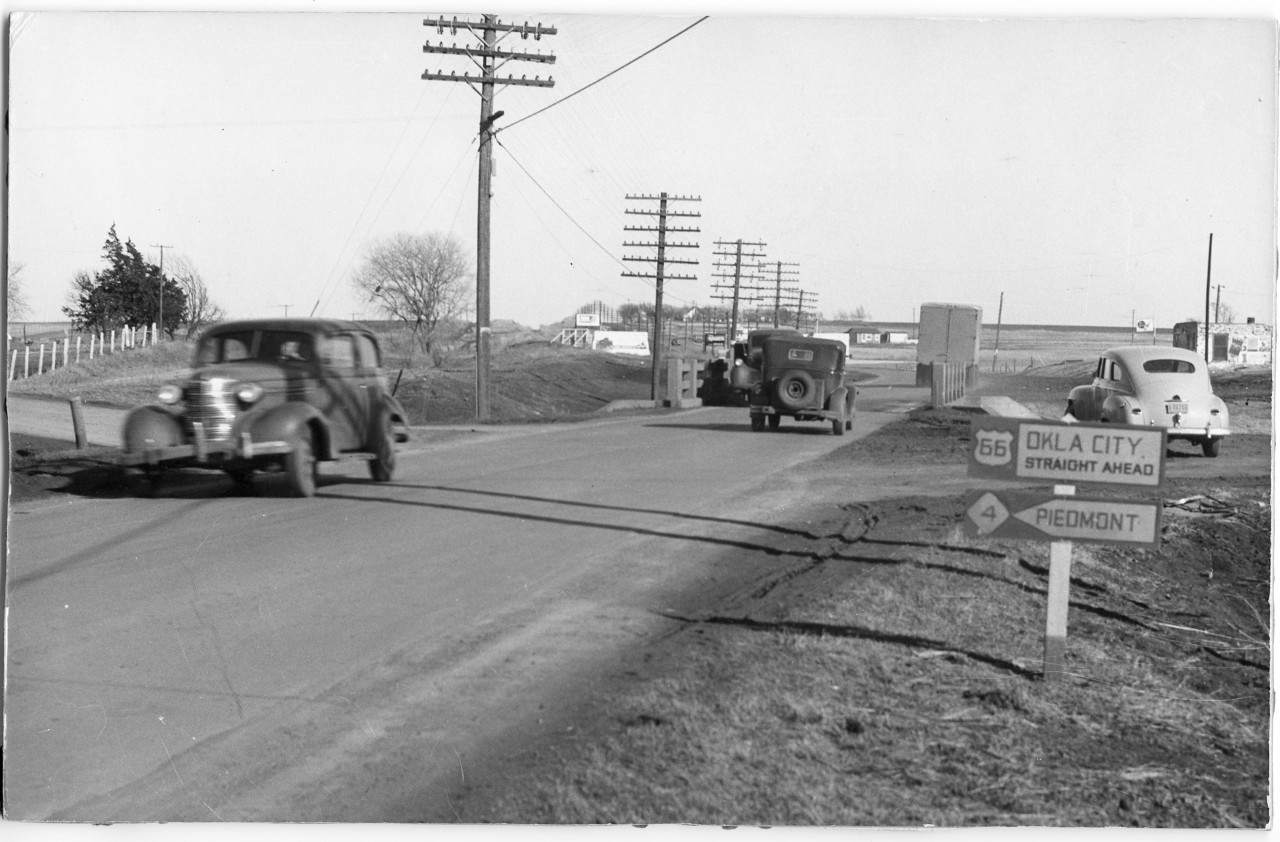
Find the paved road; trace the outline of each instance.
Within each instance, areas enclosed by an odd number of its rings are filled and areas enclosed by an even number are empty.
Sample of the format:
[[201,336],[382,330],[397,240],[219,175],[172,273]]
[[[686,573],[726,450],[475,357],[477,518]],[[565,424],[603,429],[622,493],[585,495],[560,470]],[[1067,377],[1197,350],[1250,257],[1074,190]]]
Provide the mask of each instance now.
[[[832,436],[828,425],[784,423],[781,433],[749,433],[744,409],[710,409],[459,434],[404,456],[394,483],[364,481],[361,465],[325,466],[318,495],[309,501],[271,496],[271,482],[259,485],[264,496],[239,497],[219,474],[190,471],[155,500],[93,498],[17,507],[12,513],[8,575],[9,621],[5,789],[10,818],[109,821],[168,820],[448,820],[442,791],[466,778],[467,766],[550,726],[583,686],[618,669],[627,645],[674,628],[655,610],[692,601],[784,563],[777,544],[803,539],[758,525],[779,522],[804,493],[803,479],[790,468],[850,440]],[[896,416],[863,411],[850,435],[863,435]]]

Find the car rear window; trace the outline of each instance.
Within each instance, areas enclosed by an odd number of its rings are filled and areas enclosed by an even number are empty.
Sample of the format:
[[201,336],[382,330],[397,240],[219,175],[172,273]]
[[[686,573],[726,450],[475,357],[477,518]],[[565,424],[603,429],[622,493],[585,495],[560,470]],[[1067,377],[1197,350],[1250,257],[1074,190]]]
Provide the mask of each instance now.
[[1150,373],[1193,373],[1197,370],[1195,363],[1187,360],[1162,358],[1148,360],[1143,363],[1144,371]]

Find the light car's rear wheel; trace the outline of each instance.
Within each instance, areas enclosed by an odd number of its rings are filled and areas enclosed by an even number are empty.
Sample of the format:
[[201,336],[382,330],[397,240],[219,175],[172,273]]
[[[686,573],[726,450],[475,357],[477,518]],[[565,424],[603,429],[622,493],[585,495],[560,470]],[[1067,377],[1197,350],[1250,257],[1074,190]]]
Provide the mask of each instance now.
[[291,450],[284,458],[284,467],[288,480],[290,490],[298,497],[312,497],[316,490],[317,465],[309,432],[304,429],[295,434]]
[[1220,438],[1207,438],[1201,441],[1203,456],[1211,458],[1215,458],[1219,455],[1222,439]]
[[368,463],[371,478],[377,482],[387,482],[391,480],[396,466],[396,453],[394,445],[394,433],[393,424],[390,415],[384,413],[379,424],[379,430],[375,435],[373,446],[374,458]]

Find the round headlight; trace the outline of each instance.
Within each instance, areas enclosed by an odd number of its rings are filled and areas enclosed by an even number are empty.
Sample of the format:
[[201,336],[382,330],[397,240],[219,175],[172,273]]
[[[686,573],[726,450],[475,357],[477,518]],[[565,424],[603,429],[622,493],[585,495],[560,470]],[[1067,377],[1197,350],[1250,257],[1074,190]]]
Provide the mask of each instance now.
[[182,389],[178,386],[169,384],[162,387],[157,394],[157,398],[161,403],[169,405],[177,404],[181,400],[182,394]]
[[242,403],[247,405],[255,403],[262,397],[263,391],[256,383],[242,383],[237,386],[235,393],[237,399]]

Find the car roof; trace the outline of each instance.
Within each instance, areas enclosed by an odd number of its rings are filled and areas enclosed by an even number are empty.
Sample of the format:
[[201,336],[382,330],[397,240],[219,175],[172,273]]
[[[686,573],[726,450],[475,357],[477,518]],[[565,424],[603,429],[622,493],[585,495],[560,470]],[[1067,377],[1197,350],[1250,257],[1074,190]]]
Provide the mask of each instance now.
[[206,331],[206,335],[220,334],[226,332],[250,330],[270,330],[293,331],[329,335],[334,333],[356,331],[368,333],[369,329],[355,322],[332,319],[292,318],[270,318],[227,321],[210,326]]
[[839,340],[795,335],[779,334],[765,337],[764,341],[769,344],[780,343],[788,345],[832,347],[843,347],[846,343]]
[[1177,359],[1200,363],[1204,362],[1203,357],[1195,352],[1186,349],[1169,346],[1122,346],[1109,349],[1103,353],[1113,357],[1128,367],[1133,368],[1140,367],[1144,362],[1154,359]]

